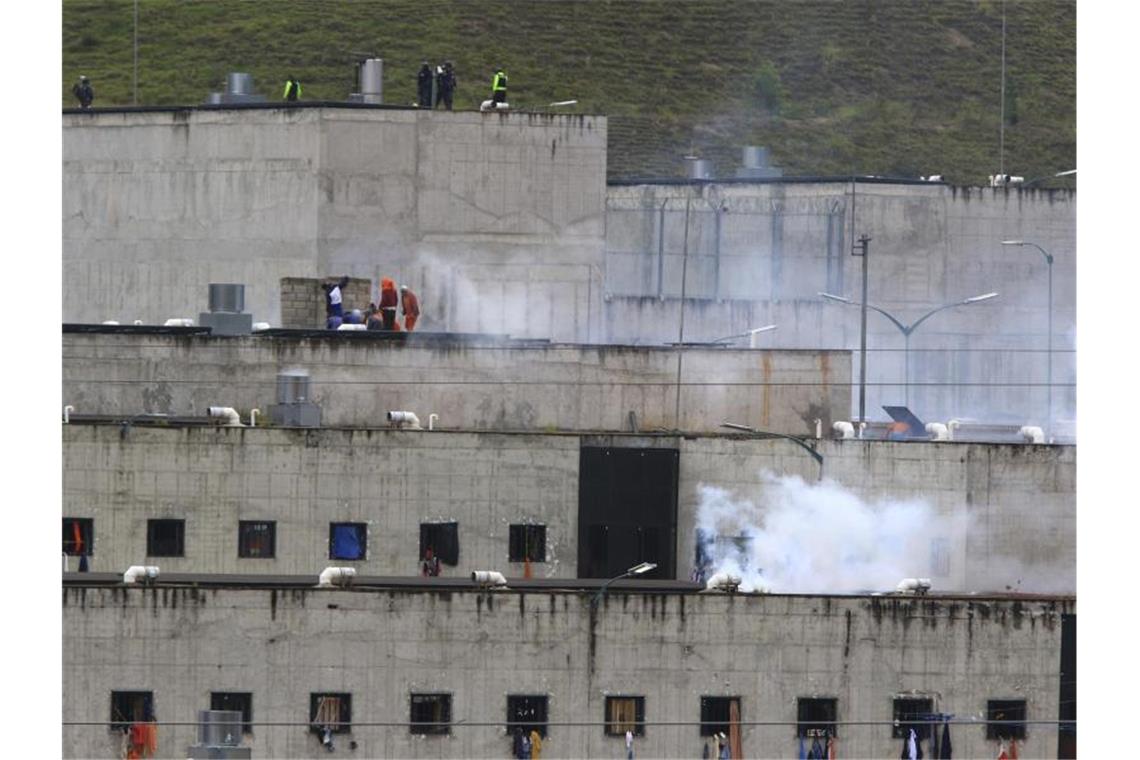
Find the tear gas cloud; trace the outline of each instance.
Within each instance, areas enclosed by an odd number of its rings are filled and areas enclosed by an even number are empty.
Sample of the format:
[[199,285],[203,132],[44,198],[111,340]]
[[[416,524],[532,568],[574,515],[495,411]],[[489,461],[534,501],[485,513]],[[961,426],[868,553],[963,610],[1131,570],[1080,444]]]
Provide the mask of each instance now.
[[921,498],[891,499],[869,502],[832,480],[809,484],[797,476],[781,476],[764,472],[755,501],[706,484],[699,485],[695,529],[704,580],[719,572],[741,577],[741,590],[783,593],[848,593],[864,591],[893,591],[903,578],[930,577],[935,591],[1013,591],[1043,593],[1075,593],[1075,564],[1063,558],[1032,564],[1010,554],[994,553],[967,562],[967,535],[972,526],[964,508],[945,515]]

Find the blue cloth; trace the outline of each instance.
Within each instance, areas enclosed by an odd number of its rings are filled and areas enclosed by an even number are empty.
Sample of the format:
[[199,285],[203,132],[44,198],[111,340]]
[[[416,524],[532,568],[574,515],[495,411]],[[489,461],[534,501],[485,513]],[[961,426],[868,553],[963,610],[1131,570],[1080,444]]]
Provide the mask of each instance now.
[[359,534],[356,526],[350,525],[338,525],[333,527],[333,559],[363,559],[363,553]]
[[798,755],[798,760],[807,760],[806,750],[803,736],[799,736]]
[[938,757],[942,760],[951,760],[952,756],[952,748],[950,735],[949,722],[944,724],[942,741]]
[[818,738],[814,738],[808,756],[808,760],[826,760],[825,750],[821,745]]

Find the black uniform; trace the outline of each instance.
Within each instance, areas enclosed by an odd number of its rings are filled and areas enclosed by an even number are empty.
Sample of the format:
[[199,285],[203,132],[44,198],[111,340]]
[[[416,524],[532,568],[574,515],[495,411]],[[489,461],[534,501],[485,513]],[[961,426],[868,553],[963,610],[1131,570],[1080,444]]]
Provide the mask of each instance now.
[[432,104],[432,97],[433,75],[430,67],[425,61],[418,73],[417,81],[418,83],[418,105],[422,108],[430,108]]
[[73,86],[73,93],[79,102],[81,108],[89,108],[93,102],[94,96],[93,89],[86,78],[82,78],[80,82]]
[[441,70],[437,75],[437,94],[435,106],[438,107],[441,101],[447,110],[451,111],[453,104],[453,97],[456,86],[456,79],[453,66],[450,62],[445,62]]

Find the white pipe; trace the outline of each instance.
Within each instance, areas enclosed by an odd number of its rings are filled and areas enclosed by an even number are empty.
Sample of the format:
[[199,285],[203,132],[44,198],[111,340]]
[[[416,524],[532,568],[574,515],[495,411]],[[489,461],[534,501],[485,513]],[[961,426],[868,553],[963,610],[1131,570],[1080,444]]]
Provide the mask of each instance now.
[[387,416],[389,423],[401,427],[407,427],[411,429],[422,429],[418,418],[415,413],[408,411],[388,411]]
[[834,421],[831,429],[837,438],[846,439],[854,438],[855,430],[851,422],[845,421]]
[[431,413],[429,416],[429,424],[428,431],[434,430],[434,423],[439,417],[439,415],[435,413]]
[[822,439],[822,419],[818,418],[814,419],[815,429],[815,437],[817,440]]
[[898,584],[896,588],[897,592],[907,593],[924,594],[930,590],[932,584],[929,578],[904,578]]
[[69,572],[68,563],[68,555],[65,553],[63,553],[63,572]]
[[1042,444],[1045,442],[1044,433],[1041,427],[1035,426],[1024,426],[1020,428],[1019,433],[1027,443],[1038,444]]
[[105,320],[100,324],[105,325],[112,326],[116,326],[120,324],[119,321],[115,320]]
[[259,413],[259,409],[255,408],[250,410],[250,420],[249,427],[256,427],[256,420]]
[[169,327],[194,327],[194,320],[189,318],[169,318],[164,322],[164,326]]
[[865,430],[867,426],[867,422],[859,422],[859,431],[858,435],[859,439],[863,439]]
[[220,418],[225,420],[224,426],[235,426],[239,427],[243,426],[238,413],[233,407],[227,407],[212,406],[207,408],[207,416],[211,418]]
[[69,418],[70,412],[74,411],[74,406],[70,405],[66,405],[63,410],[63,424],[69,424]]
[[338,326],[337,329],[339,331],[363,331],[367,330],[367,326],[363,324],[357,324],[345,323]]
[[268,330],[272,328],[269,322],[257,322],[252,324],[251,329],[254,332],[258,332]]
[[934,422],[925,424],[925,431],[930,435],[932,440],[937,441],[946,441],[950,440],[948,427],[942,423]]
[[948,440],[954,440],[954,436],[956,432],[962,424],[961,420],[957,419],[952,419],[947,423],[948,435]]
[[356,574],[356,569],[352,567],[339,567],[331,566],[326,568],[319,574],[319,581],[318,585],[321,587],[330,587],[334,585],[338,585],[345,586],[350,584],[351,580]]
[[160,570],[158,566],[131,566],[124,572],[123,579],[123,583],[128,584],[135,583],[140,579],[144,579],[152,580],[158,577]]
[[139,319],[135,319],[133,323],[136,326],[141,326],[144,324],[143,320]]
[[722,571],[715,574],[709,578],[706,584],[706,590],[716,590],[733,592],[737,590],[742,582],[741,577]]
[[474,583],[485,586],[507,586],[506,578],[500,573],[496,571],[472,571],[471,578]]

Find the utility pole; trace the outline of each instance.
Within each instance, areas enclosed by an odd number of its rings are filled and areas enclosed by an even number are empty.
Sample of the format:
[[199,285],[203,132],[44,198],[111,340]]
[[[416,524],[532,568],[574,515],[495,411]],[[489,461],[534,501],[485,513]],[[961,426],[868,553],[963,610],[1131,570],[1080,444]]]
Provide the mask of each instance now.
[[688,237],[689,231],[689,222],[691,203],[691,191],[687,191],[683,239],[683,257],[678,345],[676,394],[675,423],[677,430],[681,430],[681,386],[684,344],[684,317],[687,277]]
[[139,5],[138,0],[135,0],[134,5],[133,62],[133,87],[132,104],[138,106],[138,13]]
[[862,289],[860,339],[860,377],[859,400],[859,423],[865,422],[866,361],[866,345],[868,290],[868,268],[867,264],[868,244],[872,238],[864,233],[859,239],[859,245],[852,250],[852,255],[862,258]]

